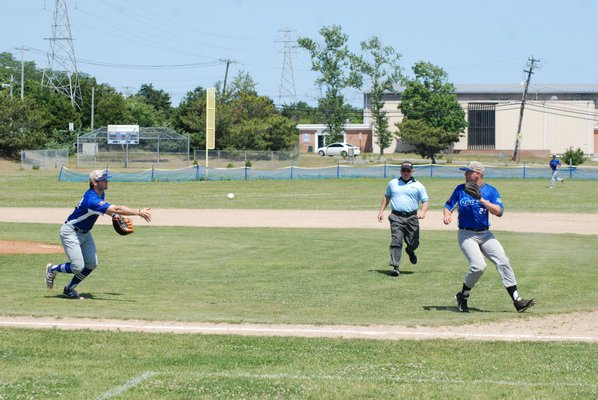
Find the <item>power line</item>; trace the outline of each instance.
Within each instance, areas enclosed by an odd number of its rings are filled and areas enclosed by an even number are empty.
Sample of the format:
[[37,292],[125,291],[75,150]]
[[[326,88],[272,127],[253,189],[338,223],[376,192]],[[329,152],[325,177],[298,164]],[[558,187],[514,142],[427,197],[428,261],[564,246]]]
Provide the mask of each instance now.
[[79,59],[78,62],[82,64],[98,66],[111,68],[126,69],[145,69],[149,70],[154,69],[190,69],[208,67],[219,65],[224,63],[224,60],[216,60],[208,62],[198,63],[178,64],[166,65],[150,65],[130,64],[126,64],[112,63],[88,60],[83,59]]

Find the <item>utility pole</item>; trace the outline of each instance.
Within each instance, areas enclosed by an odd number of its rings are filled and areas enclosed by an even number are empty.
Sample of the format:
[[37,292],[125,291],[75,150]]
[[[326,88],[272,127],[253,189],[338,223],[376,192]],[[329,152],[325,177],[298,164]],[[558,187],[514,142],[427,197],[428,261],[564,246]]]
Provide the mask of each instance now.
[[521,130],[524,111],[527,94],[531,77],[534,72],[535,63],[541,60],[534,59],[533,56],[528,60],[528,70],[524,70],[528,75],[524,87],[524,91],[522,96],[522,100],[520,109],[520,113],[516,138],[512,160],[514,162],[518,160],[520,143],[522,138]]
[[[24,51],[27,49],[23,46],[19,48],[21,57],[21,80],[20,93],[21,101],[25,100],[24,99]],[[11,89],[11,98],[12,96],[12,87]],[[12,74],[11,76],[11,81],[12,79]]]
[[96,86],[92,87],[92,91],[91,108],[91,130],[94,130],[94,124],[95,106],[95,87]]
[[224,95],[226,91],[227,76],[228,76],[229,65],[232,63],[237,63],[237,61],[228,59],[221,59],[218,61],[224,62],[226,63],[226,67],[224,80],[222,92],[222,95]]

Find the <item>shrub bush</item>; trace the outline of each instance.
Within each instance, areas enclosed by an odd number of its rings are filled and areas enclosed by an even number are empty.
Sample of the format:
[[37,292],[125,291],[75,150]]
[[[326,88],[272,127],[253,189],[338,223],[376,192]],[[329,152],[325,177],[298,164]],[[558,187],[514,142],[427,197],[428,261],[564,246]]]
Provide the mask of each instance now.
[[583,164],[586,159],[582,149],[578,148],[574,151],[572,147],[569,147],[563,155],[561,159],[564,164],[579,165]]

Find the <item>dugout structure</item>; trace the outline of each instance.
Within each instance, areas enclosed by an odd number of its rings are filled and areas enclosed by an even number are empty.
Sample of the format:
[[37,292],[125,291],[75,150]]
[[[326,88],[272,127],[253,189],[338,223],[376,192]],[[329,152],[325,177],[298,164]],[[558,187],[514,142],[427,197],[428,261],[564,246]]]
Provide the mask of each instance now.
[[130,141],[120,141],[116,143],[110,139],[108,127],[103,127],[77,137],[77,168],[115,168],[128,167],[145,168],[156,164],[168,168],[175,168],[189,165],[190,140],[188,136],[182,135],[169,128],[163,127],[139,127],[138,137]]

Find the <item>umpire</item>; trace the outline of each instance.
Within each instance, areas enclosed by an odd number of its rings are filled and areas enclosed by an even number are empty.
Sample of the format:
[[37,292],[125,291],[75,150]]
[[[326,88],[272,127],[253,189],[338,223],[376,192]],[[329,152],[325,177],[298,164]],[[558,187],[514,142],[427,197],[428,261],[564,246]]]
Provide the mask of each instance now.
[[[391,231],[390,258],[389,264],[393,269],[390,276],[399,276],[399,270],[403,241],[406,245],[406,252],[412,264],[417,264],[417,258],[415,251],[419,246],[419,219],[424,219],[429,205],[427,192],[423,184],[416,180],[413,176],[413,164],[406,161],[401,164],[401,177],[390,181],[387,186],[385,195],[382,199],[377,221],[382,222],[384,215],[384,211],[390,202],[392,212],[388,216]],[[422,204],[421,210],[417,211],[421,202]]]

